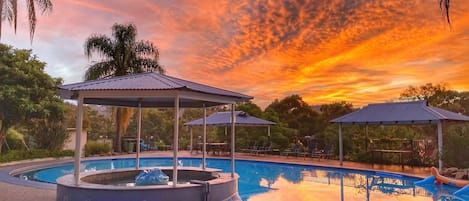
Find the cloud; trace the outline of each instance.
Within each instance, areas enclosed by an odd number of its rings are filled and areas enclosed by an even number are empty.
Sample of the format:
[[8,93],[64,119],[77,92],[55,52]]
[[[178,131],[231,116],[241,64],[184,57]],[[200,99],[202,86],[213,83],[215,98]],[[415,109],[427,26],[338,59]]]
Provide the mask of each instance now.
[[[77,82],[90,62],[83,55],[83,41],[93,33],[110,34],[110,27],[115,23],[135,23],[139,32],[138,38],[153,41],[161,51],[161,63],[166,67],[169,74],[191,80],[252,95],[257,103],[264,107],[275,99],[280,99],[291,94],[300,94],[311,105],[345,100],[358,105],[389,100],[397,97],[409,85],[444,82],[459,90],[469,90],[469,85],[467,81],[469,60],[466,55],[469,51],[469,5],[461,0],[452,1],[452,11],[453,29],[449,29],[442,16],[437,2],[416,1],[345,1],[339,0],[327,1],[190,1],[182,0],[167,2],[144,0],[130,2],[124,1],[78,1],[67,0],[54,2],[54,11],[47,16],[40,16],[33,48],[35,53],[49,64],[47,71],[55,76],[64,77],[66,82]],[[2,40],[21,47],[31,48],[24,41],[28,31],[20,30],[18,35],[7,34]]]

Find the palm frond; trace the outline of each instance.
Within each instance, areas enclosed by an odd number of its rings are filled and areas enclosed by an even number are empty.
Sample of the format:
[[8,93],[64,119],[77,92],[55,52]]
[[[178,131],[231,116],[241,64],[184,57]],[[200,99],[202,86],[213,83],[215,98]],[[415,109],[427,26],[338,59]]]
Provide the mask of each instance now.
[[3,18],[3,14],[4,0],[0,0],[0,39],[1,37],[2,24]]
[[113,33],[112,34],[116,40],[115,42],[116,44],[127,45],[133,44],[135,41],[136,36],[137,32],[135,25],[131,24],[125,25],[117,24],[117,23],[112,26]]
[[[7,18],[10,23],[10,25],[13,25],[15,34],[16,34],[17,26],[17,0],[10,0],[6,2],[4,6],[6,10],[5,14]],[[1,0],[0,3],[1,5]]]
[[109,59],[113,58],[114,54],[114,45],[110,38],[105,35],[97,35],[95,34],[86,39],[84,46],[85,51],[85,55],[89,58],[91,58],[93,52],[96,52],[107,59]]
[[450,26],[451,26],[450,13],[450,0],[440,0],[439,5],[440,3],[440,11],[441,9],[446,18],[447,22],[449,25]]
[[158,60],[147,58],[136,58],[132,63],[131,67],[132,73],[151,72],[157,72],[163,74],[165,73],[164,67],[159,64]]
[[37,20],[35,10],[34,0],[27,0],[28,14],[29,25],[30,33],[30,39],[32,43],[32,41],[34,36],[36,25]]
[[36,0],[36,2],[41,10],[42,15],[43,14],[48,11],[51,11],[53,9],[53,5],[51,1],[52,0]]
[[135,45],[135,52],[139,55],[147,56],[152,57],[156,60],[160,59],[159,58],[159,50],[149,41],[137,41]]
[[115,67],[113,66],[115,66],[112,61],[106,61],[102,62],[99,62],[92,65],[86,70],[85,75],[85,80],[93,80],[105,78],[110,77],[114,75]]

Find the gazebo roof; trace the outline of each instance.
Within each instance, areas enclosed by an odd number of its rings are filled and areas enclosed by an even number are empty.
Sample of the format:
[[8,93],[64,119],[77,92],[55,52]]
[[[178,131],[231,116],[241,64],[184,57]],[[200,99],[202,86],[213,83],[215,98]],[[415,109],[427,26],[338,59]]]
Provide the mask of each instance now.
[[140,101],[142,107],[174,107],[174,99],[177,95],[180,99],[180,107],[207,107],[245,101],[252,99],[253,97],[238,93],[209,86],[153,72],[121,76],[105,79],[96,80],[64,85],[60,86],[61,97],[65,99],[76,99],[79,93],[83,95],[85,104],[92,104],[133,107],[137,107]]
[[361,109],[356,111],[332,120],[331,123],[354,124],[423,124],[436,123],[441,120],[462,121],[469,121],[469,117],[464,115],[459,114],[435,107],[429,106],[426,101],[415,101],[411,102],[401,102],[387,103],[371,104]]
[[[235,124],[237,125],[252,126],[264,126],[275,125],[276,123],[262,119],[251,116],[249,116],[246,112],[240,111],[235,111],[236,118],[235,120]],[[231,112],[218,112],[208,116],[206,119],[206,124],[209,125],[218,125],[220,126],[231,125]],[[203,124],[203,120],[202,118],[183,124],[186,126],[202,126]]]

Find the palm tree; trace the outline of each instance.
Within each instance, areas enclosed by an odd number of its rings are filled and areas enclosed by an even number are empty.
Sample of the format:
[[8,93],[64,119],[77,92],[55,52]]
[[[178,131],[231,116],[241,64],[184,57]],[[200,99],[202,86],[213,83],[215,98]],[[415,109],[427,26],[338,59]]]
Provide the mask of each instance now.
[[[114,24],[112,27],[112,34],[113,38],[109,38],[107,35],[95,34],[86,39],[84,46],[86,54],[90,59],[93,53],[98,53],[102,60],[94,63],[88,68],[85,74],[85,80],[103,79],[115,76],[120,76],[144,72],[155,72],[164,73],[163,67],[158,63],[159,53],[158,49],[149,41],[136,41],[137,31],[135,25],[131,24],[126,25]],[[116,114],[116,136],[114,142],[114,150],[120,153],[122,136],[124,135],[129,123],[132,112],[129,108],[118,108]]]
[[[31,42],[33,39],[37,21],[36,14],[36,8],[38,6],[43,15],[46,11],[51,11],[53,6],[51,0],[26,0],[26,3],[28,11],[28,18],[29,24],[30,36]],[[0,0],[0,37],[1,39],[2,23],[5,16],[12,26],[13,25],[15,33],[17,29],[17,19],[18,15],[17,8],[17,0]]]

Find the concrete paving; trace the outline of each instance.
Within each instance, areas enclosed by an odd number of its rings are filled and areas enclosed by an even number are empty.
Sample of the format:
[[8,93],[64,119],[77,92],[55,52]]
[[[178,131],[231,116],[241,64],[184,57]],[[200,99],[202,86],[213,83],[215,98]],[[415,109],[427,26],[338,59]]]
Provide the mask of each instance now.
[[[0,201],[54,201],[56,198],[56,192],[50,184],[44,188],[33,185],[26,186],[21,184],[27,181],[18,182],[14,180],[18,180],[20,179],[12,178],[4,178],[9,176],[4,172],[8,172],[17,167],[22,167],[32,165],[53,163],[71,161],[71,159],[48,159],[50,160],[45,160],[30,162],[15,163],[7,165],[4,164],[0,166],[0,174],[3,170],[3,176],[0,175],[0,186],[1,191],[0,196]],[[340,167],[339,161],[313,158],[293,157],[289,157],[274,155],[253,155],[242,153],[237,153],[235,158],[239,159],[288,163],[310,165],[336,167]],[[408,175],[423,177],[430,175],[430,168],[413,167],[396,165],[374,165],[352,162],[344,162],[342,167],[347,168],[369,170],[373,170],[386,171]],[[172,151],[155,151],[153,152],[143,152],[140,157],[172,157]],[[201,157],[203,154],[191,154],[187,151],[180,151],[178,154],[179,157]],[[124,157],[135,157],[135,154],[124,154],[126,155],[112,156],[117,158]],[[216,156],[209,154],[208,158],[225,158],[228,156]],[[109,156],[99,157],[88,158],[86,159],[109,158]]]

